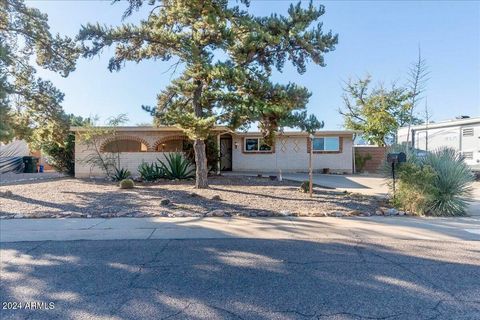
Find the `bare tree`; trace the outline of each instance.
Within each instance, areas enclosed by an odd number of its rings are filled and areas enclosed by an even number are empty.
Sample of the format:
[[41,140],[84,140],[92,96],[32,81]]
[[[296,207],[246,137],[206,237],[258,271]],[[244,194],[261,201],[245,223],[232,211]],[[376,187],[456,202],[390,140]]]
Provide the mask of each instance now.
[[409,75],[408,86],[410,93],[410,112],[408,125],[407,140],[407,146],[411,145],[410,144],[410,136],[411,126],[414,119],[413,115],[416,107],[418,103],[423,97],[429,77],[430,72],[429,72],[426,60],[422,58],[420,46],[418,49],[418,58],[416,62],[412,63],[409,71]]

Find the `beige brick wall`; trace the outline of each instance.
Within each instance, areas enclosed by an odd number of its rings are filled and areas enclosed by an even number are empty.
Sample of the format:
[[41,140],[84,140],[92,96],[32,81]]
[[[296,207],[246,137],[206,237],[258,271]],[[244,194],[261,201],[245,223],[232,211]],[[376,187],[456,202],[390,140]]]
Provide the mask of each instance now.
[[[275,152],[263,154],[259,153],[251,154],[242,152],[243,148],[243,137],[233,137],[233,148],[232,155],[233,171],[244,171],[273,172],[279,169],[292,172],[308,172],[309,153],[307,151],[307,137],[286,137],[280,137],[276,139],[275,148]],[[331,172],[344,173],[352,173],[352,139],[349,137],[343,137],[342,146],[342,152],[338,153],[317,153],[313,154],[313,167],[315,172],[321,172],[324,168],[328,168]]]
[[[266,154],[259,153],[255,154],[243,153],[243,140],[241,136],[234,135],[232,143],[232,167],[234,171],[253,171],[262,172],[282,170],[286,172],[308,172],[308,162],[309,156],[307,148],[307,137],[283,136],[276,139],[275,152]],[[154,162],[158,159],[164,159],[164,153],[154,151],[156,144],[168,137],[178,137],[183,134],[178,131],[167,132],[131,131],[117,132],[118,137],[128,137],[146,143],[148,147],[148,152],[125,152],[120,154],[121,167],[130,170],[133,176],[138,176],[138,166],[144,161],[150,163]],[[346,173],[352,173],[352,138],[344,135],[342,142],[341,153],[314,153],[313,158],[313,164],[315,172],[320,172],[327,167],[331,172]],[[86,164],[85,160],[91,152],[77,134],[75,146],[75,176],[80,178],[104,176],[104,172],[99,168]],[[111,136],[101,140],[105,143]]]
[[[124,138],[128,137],[136,140],[140,139],[146,143],[148,147],[148,152],[124,152],[120,153],[120,166],[129,170],[133,176],[138,176],[138,166],[144,161],[150,163],[157,161],[157,159],[164,160],[164,153],[154,151],[157,143],[163,139],[169,137],[177,137],[182,135],[180,131],[164,132],[158,132],[127,131],[123,132],[118,132],[116,136]],[[98,167],[93,167],[85,161],[91,154],[94,154],[93,150],[88,148],[81,140],[81,139],[77,132],[75,143],[75,177],[81,178],[90,177],[101,177],[105,176],[104,172]],[[101,139],[100,145],[108,140],[111,136]]]

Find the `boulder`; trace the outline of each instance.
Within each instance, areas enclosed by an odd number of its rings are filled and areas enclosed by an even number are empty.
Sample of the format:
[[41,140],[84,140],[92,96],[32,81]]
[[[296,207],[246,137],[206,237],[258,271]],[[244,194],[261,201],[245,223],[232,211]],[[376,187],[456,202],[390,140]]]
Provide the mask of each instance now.
[[387,210],[384,213],[384,215],[389,216],[393,216],[398,214],[398,210],[394,208],[391,208]]
[[205,215],[208,217],[222,217],[227,216],[225,212],[222,210],[214,210],[209,212]]
[[221,195],[216,194],[214,195],[213,195],[211,199],[214,200],[222,200],[220,196]]
[[285,210],[283,210],[279,212],[279,215],[282,216],[293,216],[293,213]]
[[171,204],[171,201],[169,199],[165,198],[160,200],[160,205],[165,206]]

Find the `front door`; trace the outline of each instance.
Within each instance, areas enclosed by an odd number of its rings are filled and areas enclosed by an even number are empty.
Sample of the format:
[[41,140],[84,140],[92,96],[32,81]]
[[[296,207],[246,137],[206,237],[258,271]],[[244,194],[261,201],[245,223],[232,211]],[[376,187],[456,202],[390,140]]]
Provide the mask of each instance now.
[[221,155],[220,162],[221,167],[220,170],[223,171],[231,171],[232,169],[232,138],[230,137],[221,137],[220,140],[220,157]]

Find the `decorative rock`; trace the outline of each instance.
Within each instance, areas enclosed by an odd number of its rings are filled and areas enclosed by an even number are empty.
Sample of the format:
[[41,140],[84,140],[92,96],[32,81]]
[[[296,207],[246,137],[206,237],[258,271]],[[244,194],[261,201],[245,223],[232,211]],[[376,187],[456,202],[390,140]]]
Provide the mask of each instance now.
[[8,190],[7,189],[4,193],[4,196],[7,197],[12,197],[13,195],[12,191]]
[[138,218],[147,217],[149,216],[149,214],[144,212],[136,212],[134,215],[134,217]]
[[24,218],[24,215],[22,214],[15,214],[14,217],[16,219],[20,219]]
[[405,211],[398,211],[398,215],[400,216],[404,216],[406,214]]
[[115,213],[115,217],[123,217],[127,215],[128,213],[129,212],[124,212],[120,211],[120,212]]
[[348,212],[348,215],[352,216],[356,216],[365,215],[365,213],[361,211],[357,210],[352,210]]
[[379,216],[383,215],[383,211],[381,209],[377,209],[375,212],[375,215]]
[[52,215],[51,214],[44,212],[38,212],[34,214],[33,217],[36,218],[48,218]]
[[343,212],[337,211],[335,211],[329,214],[331,215],[329,216],[334,217],[343,217],[345,214]]
[[106,212],[101,214],[100,213],[100,217],[105,218],[111,217],[111,213]]
[[387,210],[383,213],[387,216],[393,216],[398,214],[398,211],[396,209],[392,208],[391,208]]
[[192,215],[188,212],[184,211],[175,211],[174,214],[175,217],[188,217]]
[[84,217],[85,215],[84,213],[76,212],[69,212],[69,216],[72,217],[77,218]]
[[282,210],[284,211],[280,211],[279,214],[279,215],[284,216],[293,216],[293,213],[288,211]]
[[170,204],[171,202],[169,199],[165,198],[160,200],[160,205],[161,205],[165,206]]
[[273,213],[265,211],[262,211],[258,212],[257,216],[262,217],[269,217],[273,215]]
[[257,213],[255,212],[250,212],[250,213],[245,216],[248,216],[253,217],[257,217]]
[[211,199],[214,200],[222,200],[220,196],[221,195],[215,194],[217,195],[213,195]]
[[222,210],[214,210],[212,211],[207,213],[206,216],[209,217],[222,217],[226,216],[225,212]]
[[92,215],[88,214],[87,215],[86,217],[88,218],[92,218]]

